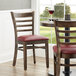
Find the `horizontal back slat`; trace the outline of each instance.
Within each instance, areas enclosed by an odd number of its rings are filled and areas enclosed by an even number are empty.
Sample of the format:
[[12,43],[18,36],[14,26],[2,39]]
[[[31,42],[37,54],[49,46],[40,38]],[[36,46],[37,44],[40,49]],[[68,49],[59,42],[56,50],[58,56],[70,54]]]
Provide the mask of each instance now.
[[14,15],[16,18],[23,17],[31,17],[33,15],[32,12],[28,12],[26,13],[21,13],[23,14],[19,13],[14,13]]
[[29,31],[32,31],[32,29],[20,29],[22,30],[17,30],[17,32]]
[[15,27],[32,27],[31,23],[30,25],[18,25]]
[[64,45],[76,45],[76,42],[59,42],[59,44]]
[[16,20],[16,22],[31,22],[33,20]]
[[57,38],[62,39],[76,39],[76,36],[60,36]]
[[57,21],[56,23],[58,27],[76,27],[76,21]]
[[76,30],[70,31],[72,30],[57,30],[57,32],[66,33],[76,33]]

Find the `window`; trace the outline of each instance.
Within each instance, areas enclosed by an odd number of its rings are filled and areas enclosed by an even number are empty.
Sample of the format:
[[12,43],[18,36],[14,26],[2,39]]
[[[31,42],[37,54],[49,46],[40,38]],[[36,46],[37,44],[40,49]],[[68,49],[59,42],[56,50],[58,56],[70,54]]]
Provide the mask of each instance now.
[[65,2],[70,8],[70,13],[71,19],[76,19],[76,1],[74,0],[69,0],[71,1],[66,0]]
[[[55,11],[53,15],[53,18],[64,19],[65,19],[65,15],[69,14],[71,18],[72,19],[76,19],[76,9],[75,11],[76,7],[76,1],[74,0],[69,0],[71,1],[67,0],[43,0],[45,1],[41,0],[40,1],[40,21],[44,21],[49,19],[50,17],[49,13],[47,8],[53,6]],[[48,27],[44,27],[40,26],[40,34],[49,38],[50,39],[51,39],[50,36],[51,36],[50,32],[51,34],[51,26],[50,28]],[[56,43],[55,39],[56,41],[55,36],[55,32],[54,28],[52,28],[52,43],[54,44]],[[50,40],[49,41],[50,44]]]

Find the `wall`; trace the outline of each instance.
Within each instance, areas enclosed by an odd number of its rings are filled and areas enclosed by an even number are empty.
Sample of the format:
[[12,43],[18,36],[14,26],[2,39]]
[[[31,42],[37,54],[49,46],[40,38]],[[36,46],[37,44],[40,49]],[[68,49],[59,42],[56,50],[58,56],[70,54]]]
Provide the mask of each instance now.
[[[14,3],[11,5],[12,4],[9,4],[13,2],[10,2],[10,0],[4,0],[0,0],[0,63],[8,61],[13,59],[14,49],[14,31],[11,17],[10,12],[12,11],[19,11],[17,12],[22,11],[30,11],[32,10],[28,8],[31,8],[31,3],[30,5],[31,1],[29,0],[25,0],[24,4],[26,5],[23,6],[18,8],[24,8],[25,6],[26,9],[19,10],[17,8],[17,6],[16,5],[20,3],[19,0],[16,0],[18,2],[15,4]],[[24,55],[20,52],[18,52],[18,58],[24,57],[22,56]],[[17,9],[17,10],[9,10],[5,11],[6,9]],[[28,56],[31,55],[29,51],[28,53]],[[10,6],[11,7],[12,7],[13,8],[9,8],[8,7]],[[12,1],[16,1],[15,0],[11,0]],[[6,5],[10,5],[8,6]],[[13,7],[12,6],[13,5],[14,6]]]
[[24,9],[32,7],[31,6],[31,0],[0,0],[0,10],[5,10],[18,9]]

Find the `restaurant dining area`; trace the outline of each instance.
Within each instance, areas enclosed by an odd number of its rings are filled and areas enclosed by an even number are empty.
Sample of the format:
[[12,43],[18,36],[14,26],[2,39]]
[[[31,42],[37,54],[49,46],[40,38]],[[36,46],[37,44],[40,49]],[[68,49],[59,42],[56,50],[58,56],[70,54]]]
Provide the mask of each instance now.
[[75,73],[76,75],[76,1],[74,0],[33,0],[12,0],[14,1],[8,0],[0,0],[0,41],[0,76],[76,76]]

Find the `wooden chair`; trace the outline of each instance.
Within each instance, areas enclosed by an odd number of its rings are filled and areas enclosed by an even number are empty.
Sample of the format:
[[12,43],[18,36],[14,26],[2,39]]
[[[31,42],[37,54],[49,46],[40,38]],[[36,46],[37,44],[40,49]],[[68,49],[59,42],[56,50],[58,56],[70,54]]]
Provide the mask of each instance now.
[[[36,35],[34,35],[34,12],[21,13],[17,13],[11,12],[11,14],[14,26],[15,38],[15,49],[13,62],[13,66],[17,65],[16,64],[17,53],[19,49],[20,50],[23,51],[24,61],[24,70],[27,70],[27,49],[33,49],[33,53],[34,65],[36,63],[35,54],[35,49],[40,48],[45,49],[46,57],[46,67],[49,68],[49,58],[48,43],[48,38],[42,36]],[[18,36],[19,31],[20,32],[25,32],[26,35],[27,33],[27,32],[31,32],[31,35],[27,35]],[[39,46],[36,44],[46,44],[43,46]],[[21,47],[17,44],[21,44],[22,46]]]
[[[64,66],[68,67],[72,66],[76,66],[76,64],[62,64],[61,62],[61,58],[68,59],[72,59],[76,58],[76,21],[55,21],[55,29],[56,37],[57,45],[53,46],[54,56],[54,76],[60,76],[60,66]],[[69,39],[71,41],[69,42],[65,42],[65,39]],[[71,34],[69,36],[65,36],[65,33]],[[65,30],[65,28],[70,28],[70,30]]]

